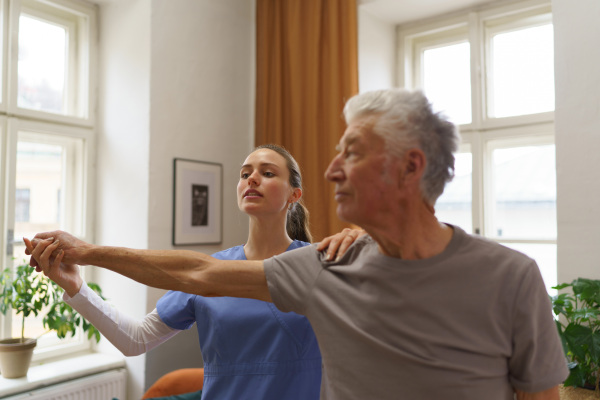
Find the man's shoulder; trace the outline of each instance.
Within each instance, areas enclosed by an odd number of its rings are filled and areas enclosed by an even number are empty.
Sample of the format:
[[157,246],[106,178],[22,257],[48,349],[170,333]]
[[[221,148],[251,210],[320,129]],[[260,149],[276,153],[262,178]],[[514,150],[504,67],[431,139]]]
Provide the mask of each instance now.
[[355,240],[348,248],[344,254],[331,261],[326,260],[327,253],[324,251],[318,254],[319,259],[325,268],[340,265],[351,265],[359,259],[364,259],[370,256],[375,256],[379,255],[377,242],[368,234],[364,234]]
[[448,258],[462,265],[480,268],[483,266],[494,269],[499,272],[503,272],[516,276],[521,276],[528,273],[534,269],[538,269],[536,261],[529,256],[515,249],[506,246],[492,239],[476,235],[466,233],[463,231],[454,229],[458,236],[453,249],[448,252]]
[[342,256],[332,261],[326,260],[327,254],[326,250],[320,251],[316,250],[317,244],[315,243],[293,249],[275,256],[270,259],[265,260],[265,265],[270,267],[274,264],[290,265],[297,264],[301,264],[305,266],[313,265],[319,268],[326,268],[329,266],[341,264],[347,264],[352,262],[367,250],[373,247],[376,252],[376,242],[368,235],[363,235],[354,242],[350,246]]
[[287,250],[286,252],[276,255],[272,258],[297,259],[301,259],[306,258],[308,254],[317,254],[316,248],[317,244],[313,244],[305,242],[299,241],[294,241]]
[[479,252],[483,254],[487,254],[502,255],[508,257],[512,257],[525,260],[532,260],[529,256],[513,248],[511,248],[494,240],[475,234],[469,234],[462,231],[462,234],[459,230],[459,235],[462,235],[461,241],[463,242],[463,247],[472,252]]

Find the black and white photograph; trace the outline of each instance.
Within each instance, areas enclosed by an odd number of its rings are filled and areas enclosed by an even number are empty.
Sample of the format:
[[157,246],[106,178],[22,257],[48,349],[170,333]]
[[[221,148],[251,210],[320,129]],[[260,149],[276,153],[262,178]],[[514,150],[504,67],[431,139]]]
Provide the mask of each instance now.
[[177,158],[174,161],[173,224],[173,245],[191,245],[220,243],[222,239],[221,228],[222,220],[221,205],[221,198],[222,164]]

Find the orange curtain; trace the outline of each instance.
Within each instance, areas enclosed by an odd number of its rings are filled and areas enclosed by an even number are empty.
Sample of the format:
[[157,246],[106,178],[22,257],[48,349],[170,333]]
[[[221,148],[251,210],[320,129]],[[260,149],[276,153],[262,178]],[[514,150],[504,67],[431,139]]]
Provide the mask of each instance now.
[[342,112],[345,101],[358,92],[357,39],[357,9],[356,0],[257,0],[257,74],[255,131],[256,135],[256,145],[271,143],[283,145],[297,160],[302,170],[304,186],[304,201],[310,213],[311,229],[315,242],[350,225],[340,222],[336,215],[333,185],[325,180],[324,173],[335,153],[335,148],[345,128]]

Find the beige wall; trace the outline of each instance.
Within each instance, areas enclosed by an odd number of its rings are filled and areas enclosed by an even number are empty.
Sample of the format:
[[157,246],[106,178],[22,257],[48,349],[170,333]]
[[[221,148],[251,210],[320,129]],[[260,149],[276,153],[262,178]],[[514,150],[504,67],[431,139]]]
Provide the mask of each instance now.
[[384,89],[396,86],[396,59],[397,55],[396,44],[395,25],[381,20],[367,11],[362,7],[359,6],[358,13],[358,61],[359,83],[359,92],[364,92],[373,90]]
[[[150,2],[143,0],[121,0],[101,7],[99,33],[99,123],[97,149],[97,206],[95,240],[97,244],[146,248],[148,243],[149,154],[150,66]],[[123,312],[136,318],[145,316],[147,291],[145,287],[111,272],[97,269],[93,278],[103,286],[104,295]],[[128,398],[141,398],[145,371],[145,356],[127,358],[128,374]],[[121,354],[103,339],[98,346],[100,351]]]
[[[153,0],[151,30],[151,64],[150,163],[148,231],[149,248],[162,249],[171,247],[173,157],[223,163],[223,243],[219,245],[184,247],[209,254],[245,242],[248,232],[248,218],[238,210],[235,190],[239,176],[239,168],[253,145],[254,81],[254,1],[242,0],[199,1],[195,0]],[[197,333],[195,327],[149,353],[146,364],[146,386],[165,373],[176,368],[202,366]],[[148,288],[147,310],[151,311],[165,291]]]
[[[237,209],[234,192],[239,166],[250,149],[253,135],[254,39],[254,0],[119,0],[100,2],[100,74],[97,207],[96,243],[138,248],[171,249],[173,158],[178,157],[222,163],[224,172],[223,245],[185,247],[208,253],[245,242],[248,228],[247,219]],[[163,373],[180,367],[201,365],[196,332],[189,331],[147,354],[127,359],[129,376],[128,399],[140,398],[147,386]],[[106,271],[96,271],[95,279],[101,283],[110,301],[132,317],[141,318],[154,308],[163,291],[148,288]],[[98,349],[107,352],[117,351],[104,339]]]
[[600,150],[600,63],[600,3],[596,0],[552,0],[555,35],[555,60],[556,106],[555,116],[557,163],[558,268],[558,282],[568,282],[577,277],[600,279],[600,210],[597,205],[600,194],[600,171],[598,165]]

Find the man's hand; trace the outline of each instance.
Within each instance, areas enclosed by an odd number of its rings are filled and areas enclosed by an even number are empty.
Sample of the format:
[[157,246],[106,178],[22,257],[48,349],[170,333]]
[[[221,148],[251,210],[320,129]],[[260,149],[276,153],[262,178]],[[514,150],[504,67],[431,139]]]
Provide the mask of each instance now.
[[327,253],[326,260],[329,261],[340,258],[354,241],[367,232],[361,229],[354,229],[344,228],[341,232],[323,239],[317,246],[317,251],[322,251],[327,249]]
[[[80,258],[81,253],[92,246],[89,244],[64,231],[54,231],[50,232],[38,233],[31,242],[31,250],[28,246],[26,249],[26,254],[31,255],[34,248],[36,248],[38,244],[49,240],[57,243],[53,248],[53,253],[49,256],[48,261],[52,262],[58,255],[61,249],[63,253],[62,258],[62,262],[66,264],[82,264]],[[30,265],[40,271],[37,267],[40,260],[34,257],[30,261]]]
[[[69,296],[73,297],[78,293],[84,281],[79,274],[79,268],[74,264],[66,264],[62,262],[64,251],[58,249],[60,242],[52,238],[46,239],[36,239],[37,245],[34,247],[31,241],[27,238],[23,238],[26,248],[26,253],[31,255],[30,265],[35,264],[37,272],[42,272],[66,291]],[[53,255],[57,251],[57,256]]]

